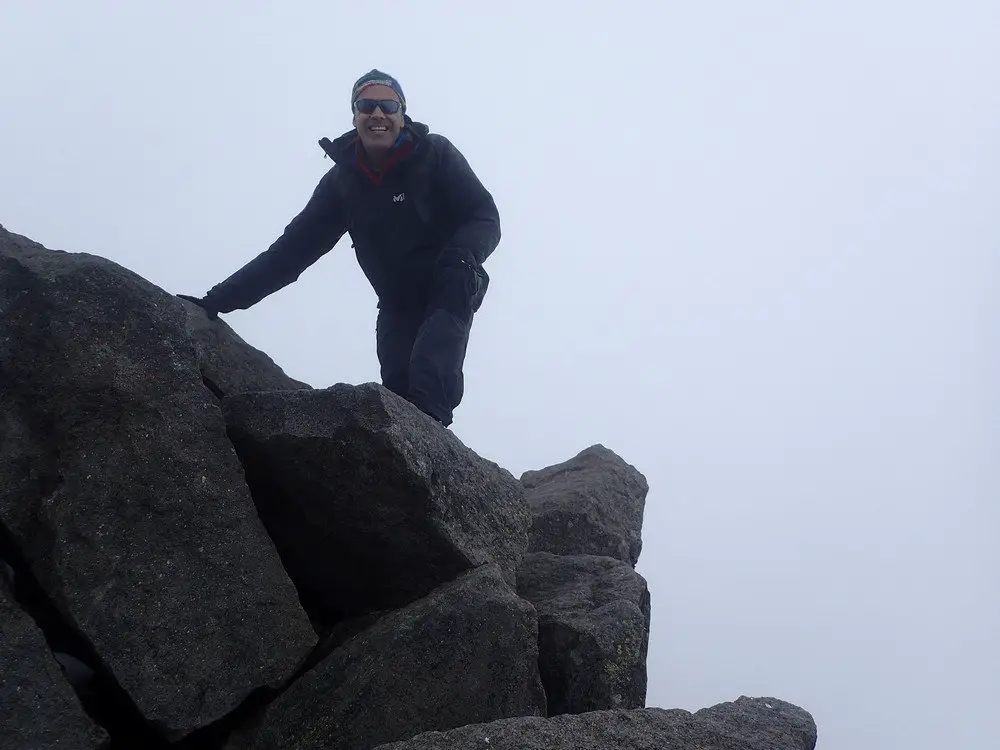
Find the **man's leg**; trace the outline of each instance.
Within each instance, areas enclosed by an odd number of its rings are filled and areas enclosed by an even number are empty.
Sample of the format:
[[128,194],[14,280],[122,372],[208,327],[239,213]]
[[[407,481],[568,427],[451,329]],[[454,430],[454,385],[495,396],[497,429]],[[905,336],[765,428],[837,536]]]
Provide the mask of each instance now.
[[422,316],[422,310],[389,310],[381,307],[378,313],[376,325],[376,345],[383,386],[404,398],[409,398],[410,384],[410,364],[411,354]]
[[464,396],[464,377],[463,370],[473,318],[473,299],[477,290],[476,276],[470,267],[456,262],[443,265],[434,278],[425,316],[417,334],[411,355],[409,384],[412,402],[447,427],[453,420],[453,412]]

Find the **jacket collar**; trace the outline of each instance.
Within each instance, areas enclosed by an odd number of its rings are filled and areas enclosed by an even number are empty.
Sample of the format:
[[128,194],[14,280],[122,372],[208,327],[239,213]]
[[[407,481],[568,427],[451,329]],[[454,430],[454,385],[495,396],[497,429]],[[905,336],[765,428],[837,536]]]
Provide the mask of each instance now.
[[[355,166],[357,162],[358,134],[356,130],[351,129],[332,141],[325,137],[319,140],[319,144],[327,156],[337,164]],[[408,116],[404,116],[404,134],[413,141],[412,153],[420,148],[423,137],[427,135],[429,131],[428,125],[411,120]]]

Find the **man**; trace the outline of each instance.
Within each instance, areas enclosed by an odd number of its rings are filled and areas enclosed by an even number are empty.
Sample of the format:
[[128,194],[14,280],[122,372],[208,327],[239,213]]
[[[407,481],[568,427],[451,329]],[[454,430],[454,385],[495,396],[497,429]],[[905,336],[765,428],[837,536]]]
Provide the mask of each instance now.
[[406,115],[406,100],[397,79],[374,69],[355,82],[351,100],[354,128],[333,141],[323,137],[319,143],[335,165],[322,177],[306,205],[269,248],[201,298],[178,295],[203,307],[210,316],[247,308],[293,281],[349,233],[358,262],[377,295],[376,344],[383,384],[447,427],[464,394],[463,367],[474,313],[479,310],[490,280],[482,265],[500,242],[499,212],[492,197],[453,143]]

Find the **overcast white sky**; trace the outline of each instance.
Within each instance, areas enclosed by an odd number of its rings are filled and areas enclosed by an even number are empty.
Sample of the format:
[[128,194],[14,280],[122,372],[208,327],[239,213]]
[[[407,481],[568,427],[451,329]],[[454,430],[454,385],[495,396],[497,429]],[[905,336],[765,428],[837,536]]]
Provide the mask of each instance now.
[[[819,750],[994,748],[1000,735],[1000,587],[998,282],[1000,220],[1000,2],[787,1],[695,3],[424,2],[408,4],[175,0],[166,2],[4,0],[0,8],[0,224],[53,248],[104,254],[172,292],[200,294],[267,247],[302,206],[328,166],[316,141],[350,128],[349,87],[360,74],[376,66],[400,78],[413,116],[457,143],[497,199],[505,236],[487,267],[494,282],[475,325],[467,369],[467,396],[453,429],[470,446],[516,473],[554,463],[600,441],[637,466],[650,479],[641,570],[654,600],[648,704],[693,709],[745,695],[773,695],[810,709],[820,728]],[[376,380],[373,297],[346,239],[292,286],[226,321],[295,376],[315,386]]]

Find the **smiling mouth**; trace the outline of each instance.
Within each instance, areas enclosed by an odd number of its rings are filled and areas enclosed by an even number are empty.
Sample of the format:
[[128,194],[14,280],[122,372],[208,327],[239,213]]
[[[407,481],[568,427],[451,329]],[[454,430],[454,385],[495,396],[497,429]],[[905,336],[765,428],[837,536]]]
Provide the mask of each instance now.
[[385,125],[372,125],[368,127],[368,131],[376,134],[383,133],[387,133],[389,128]]

